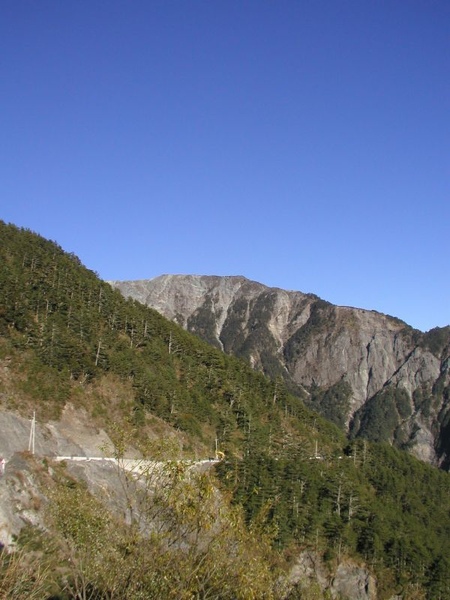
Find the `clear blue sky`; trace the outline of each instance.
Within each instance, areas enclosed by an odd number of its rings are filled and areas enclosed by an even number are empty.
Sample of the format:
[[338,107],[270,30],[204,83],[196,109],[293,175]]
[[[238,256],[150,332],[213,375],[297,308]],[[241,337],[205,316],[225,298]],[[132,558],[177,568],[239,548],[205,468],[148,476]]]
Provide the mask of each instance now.
[[3,0],[0,5],[0,218],[53,239],[105,279],[143,279],[167,273],[242,275],[268,285],[314,293],[333,303],[378,310],[398,317],[423,331],[450,323],[450,0],[88,0]]

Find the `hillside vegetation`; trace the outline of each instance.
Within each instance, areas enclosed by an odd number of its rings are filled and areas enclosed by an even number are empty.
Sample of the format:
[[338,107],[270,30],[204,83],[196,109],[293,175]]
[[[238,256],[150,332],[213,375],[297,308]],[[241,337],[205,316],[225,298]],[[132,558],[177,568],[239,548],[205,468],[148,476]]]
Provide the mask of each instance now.
[[[271,382],[242,362],[223,354],[137,302],[123,299],[122,295],[81,265],[75,256],[64,252],[58,245],[28,231],[1,224],[0,332],[3,340],[2,357],[15,355],[14,363],[21,400],[16,407],[24,409],[24,397],[30,406],[37,405],[41,418],[57,417],[67,400],[83,403],[88,386],[96,385],[106,377],[116,379],[122,387],[129,388],[129,401],[115,406],[117,415],[135,425],[145,425],[147,415],[156,415],[204,444],[213,453],[216,438],[220,448],[228,454],[240,454],[253,442],[264,446],[281,443],[280,435],[286,423],[292,423],[300,435],[309,436],[308,422],[313,422],[315,416],[303,406],[302,402],[286,393],[280,381]],[[108,423],[110,408],[99,390],[96,398],[89,397],[91,412]],[[334,427],[321,420],[319,427],[327,437],[343,439]]]
[[[335,425],[307,409],[300,398],[289,395],[281,377],[270,380],[252,370],[249,365],[220,352],[138,302],[126,299],[59,246],[27,230],[0,222],[0,361],[13,375],[0,378],[2,406],[26,415],[35,408],[41,420],[57,419],[67,402],[88,410],[93,421],[112,433],[119,428],[144,453],[150,433],[161,432],[162,422],[184,440],[183,458],[214,456],[216,446],[226,456],[217,469],[224,504],[229,548],[243,548],[238,561],[220,559],[218,581],[211,580],[204,545],[192,542],[193,529],[184,538],[177,519],[178,537],[172,551],[187,547],[195,548],[194,554],[178,554],[181,580],[164,582],[163,573],[171,556],[166,536],[153,539],[151,559],[141,531],[104,515],[79,482],[43,467],[39,476],[49,490],[54,487],[51,519],[56,545],[41,543],[38,532],[28,532],[44,565],[66,552],[60,540],[65,540],[78,560],[71,563],[66,556],[64,578],[74,562],[91,583],[92,598],[150,598],[167,597],[206,598],[314,598],[307,590],[277,588],[280,573],[303,548],[311,548],[332,565],[348,557],[368,565],[378,577],[379,598],[389,598],[395,593],[418,598],[449,598],[450,475],[434,469],[386,445],[347,439]],[[211,501],[204,521],[198,514],[205,498],[214,498],[206,480],[197,484],[204,497],[192,496],[190,487],[172,487],[164,514],[194,523],[197,532],[211,528],[217,504]],[[92,527],[98,540],[109,540],[110,569],[98,574],[82,551],[93,544]],[[72,502],[77,494],[86,498],[75,522],[67,523],[56,507]],[[136,581],[114,596],[112,574],[120,563]],[[59,598],[78,598],[75,588],[60,583]],[[237,566],[254,560],[251,585]],[[332,411],[333,395],[321,399]],[[86,537],[76,532],[88,523]],[[100,545],[97,556],[106,556]],[[132,564],[140,564],[133,575]]]

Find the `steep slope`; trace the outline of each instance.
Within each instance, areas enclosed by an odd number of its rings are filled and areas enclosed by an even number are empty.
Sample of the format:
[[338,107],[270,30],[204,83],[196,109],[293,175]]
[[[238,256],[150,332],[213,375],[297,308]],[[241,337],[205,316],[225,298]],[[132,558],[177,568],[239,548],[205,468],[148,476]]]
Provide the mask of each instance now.
[[427,333],[416,331],[398,319],[369,310],[335,306],[313,295],[273,288],[239,277],[165,275],[149,280],[110,283],[124,294],[146,304],[228,353],[247,359],[253,367],[275,378],[281,375],[292,391],[325,416],[347,429],[355,436],[361,435],[376,441],[386,441],[408,449],[423,460],[449,467],[450,439],[450,327],[432,330]]
[[[35,234],[0,223],[1,244],[0,250],[0,399],[5,406],[20,411],[28,416],[37,407],[39,421],[57,420],[68,402],[88,410],[94,419],[109,425],[118,420],[126,420],[136,426],[144,425],[155,416],[186,435],[192,453],[196,446],[211,454],[217,441],[226,452],[241,454],[246,449],[249,419],[252,423],[252,437],[265,444],[270,434],[267,422],[272,422],[272,435],[283,437],[283,428],[292,419],[296,427],[300,426],[299,416],[312,420],[312,416],[298,399],[279,389],[280,402],[272,403],[274,385],[248,366],[212,347],[142,304],[124,299],[122,295],[81,265],[77,258],[65,252],[55,244]],[[330,428],[325,421],[322,425],[327,432]]]
[[[450,527],[450,476],[388,446],[346,438],[342,431],[310,410],[288,390],[282,377],[266,378],[243,361],[227,355],[142,304],[127,299],[51,241],[0,222],[0,450],[8,458],[4,477],[0,477],[0,538],[8,543],[15,536],[33,552],[23,559],[37,573],[47,563],[57,579],[53,597],[77,598],[85,596],[135,598],[145,590],[145,598],[179,597],[246,598],[288,598],[278,585],[291,557],[294,570],[311,572],[311,561],[323,592],[310,591],[318,599],[340,592],[349,598],[357,597],[347,583],[356,574],[354,590],[375,580],[383,600],[402,590],[404,600],[411,597],[408,590],[428,590],[428,598],[445,597]],[[92,461],[65,465],[52,460],[57,453],[94,454],[108,440],[118,440],[118,447],[141,451],[156,467],[147,472],[158,484],[137,489],[134,476],[123,479],[126,502],[114,482],[118,474]],[[302,394],[326,408],[347,398],[350,384],[343,379],[326,391],[313,384]],[[244,297],[240,312],[254,319],[256,341],[259,325],[270,317],[257,293],[260,286],[240,279],[239,288],[249,287],[255,295],[247,310]],[[216,468],[217,479],[191,477],[191,460],[212,456],[216,447],[226,455]],[[331,307],[311,296],[299,298],[299,314],[306,326],[315,320],[315,313]],[[26,447],[29,419],[35,409],[38,421],[35,456],[15,452]],[[228,285],[222,292],[230,304],[221,332],[236,312]],[[12,563],[0,551],[0,587]],[[293,592],[293,597],[308,595],[307,582]],[[433,349],[443,346],[440,336],[427,340]],[[224,346],[240,340],[231,330]],[[280,373],[288,373],[282,364],[273,363]],[[160,461],[168,479],[160,479]],[[364,600],[375,597],[365,589]],[[88,589],[75,590],[84,581]],[[248,333],[243,325],[243,344]],[[285,298],[279,304],[289,309]],[[222,529],[216,515],[225,521]]]

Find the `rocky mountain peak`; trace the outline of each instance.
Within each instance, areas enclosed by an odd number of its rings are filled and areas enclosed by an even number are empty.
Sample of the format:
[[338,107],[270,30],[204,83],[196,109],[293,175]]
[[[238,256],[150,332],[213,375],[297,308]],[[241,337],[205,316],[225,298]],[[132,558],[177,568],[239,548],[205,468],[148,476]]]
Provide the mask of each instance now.
[[449,367],[450,327],[436,329],[426,333],[415,330],[399,319],[370,310],[333,305],[311,294],[268,287],[240,276],[163,275],[150,280],[111,282],[121,292],[155,309],[165,316],[225,351],[248,360],[255,367],[273,378],[282,377],[290,389],[304,398],[305,402],[355,435],[363,435],[377,441],[386,441],[408,449],[420,458],[429,462],[444,465],[449,463],[450,380]]

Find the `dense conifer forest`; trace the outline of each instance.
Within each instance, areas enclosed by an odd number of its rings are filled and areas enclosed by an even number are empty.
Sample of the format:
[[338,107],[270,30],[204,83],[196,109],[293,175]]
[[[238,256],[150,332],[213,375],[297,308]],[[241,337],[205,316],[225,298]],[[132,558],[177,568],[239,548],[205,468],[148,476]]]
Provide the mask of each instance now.
[[[25,414],[36,408],[42,420],[57,419],[67,402],[85,408],[94,420],[111,433],[119,425],[124,435],[133,435],[133,443],[145,452],[149,430],[161,420],[184,437],[183,458],[209,457],[218,447],[225,457],[216,468],[216,479],[202,477],[191,487],[172,472],[170,494],[161,499],[167,520],[174,524],[158,537],[149,538],[106,515],[84,488],[57,469],[50,482],[47,470],[39,475],[53,494],[53,544],[43,543],[41,531],[27,531],[21,542],[25,549],[33,547],[33,558],[48,566],[62,558],[67,570],[48,587],[57,598],[82,598],[76,584],[81,573],[70,572],[70,564],[84,565],[90,598],[314,598],[305,591],[280,590],[280,573],[301,549],[312,548],[331,564],[350,557],[367,565],[376,574],[380,599],[399,593],[406,598],[450,599],[450,474],[433,468],[387,445],[347,439],[337,426],[307,409],[301,399],[290,394],[279,377],[273,381],[252,370],[248,364],[221,353],[145,306],[124,297],[57,245],[30,231],[0,222],[0,361],[8,360],[15,375],[14,389],[0,389],[2,407]],[[209,553],[194,543],[194,531],[209,530],[218,510],[211,481],[222,490],[224,507],[220,519],[230,525],[209,542]],[[177,581],[164,579],[168,562],[176,552],[180,567]],[[332,394],[322,400],[334,421],[340,425]],[[3,556],[1,566],[4,577],[14,572],[15,562]],[[83,506],[70,523],[61,506]],[[191,513],[180,507],[181,498],[190,498]],[[167,535],[177,531],[170,554]],[[119,581],[111,575],[119,570],[129,576]],[[68,560],[67,545],[77,560]],[[105,392],[111,382],[116,394]],[[236,555],[225,550],[240,547]],[[102,545],[109,538],[108,554]],[[193,551],[180,551],[184,543]],[[211,577],[212,564],[218,577]],[[89,544],[90,556],[83,554]],[[97,568],[100,558],[105,568]]]

